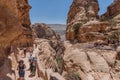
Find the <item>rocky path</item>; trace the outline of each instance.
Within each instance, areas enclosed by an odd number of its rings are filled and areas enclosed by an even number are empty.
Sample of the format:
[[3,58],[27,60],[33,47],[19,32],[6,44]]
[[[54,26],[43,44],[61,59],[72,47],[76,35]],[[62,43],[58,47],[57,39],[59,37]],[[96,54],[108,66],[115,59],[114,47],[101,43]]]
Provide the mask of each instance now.
[[[26,55],[26,57],[20,56],[19,57],[18,61],[19,60],[23,60],[26,67],[25,72],[25,80],[43,80],[39,78],[38,77],[37,72],[36,70],[36,75],[33,77],[29,77],[30,73],[30,71],[28,70],[30,66],[29,65],[29,56],[30,58],[29,51]],[[15,72],[16,72],[17,80],[19,78],[17,69]],[[33,55],[35,54],[34,52]]]
[[36,73],[36,76],[31,78],[30,76],[29,78],[30,72],[29,70],[28,72],[29,66],[30,68],[29,63],[29,54],[28,52],[26,58],[23,58],[25,64],[26,66],[26,70],[27,68],[25,75],[25,80],[39,80],[36,78],[38,78]]
[[[51,76],[57,78],[59,80],[66,80],[58,73],[53,71],[52,66],[51,68],[48,64],[48,66],[49,67],[45,68],[46,67],[44,62],[43,61],[41,57],[43,56],[43,55],[37,55],[42,52],[38,49],[41,47],[42,47],[43,52],[44,52],[44,58],[46,55],[46,58],[49,57],[47,58],[51,57],[46,54],[45,53],[52,53],[52,51],[49,51],[49,47],[51,49],[49,45],[45,42],[44,42],[40,44],[48,46],[46,47],[45,47],[38,45],[37,48],[34,48],[33,55],[34,56],[36,56],[37,60],[37,67],[36,76],[32,77],[29,77],[30,73],[30,71],[28,71],[29,67],[30,67],[29,64],[29,59],[30,55],[29,54],[31,53],[27,52],[26,57],[24,57],[23,52],[23,50],[19,50],[18,52],[19,52],[17,56],[17,60],[15,59],[15,55],[13,52],[10,56],[10,57],[12,64],[12,70],[15,71],[15,74],[12,75],[14,75],[13,77],[10,73],[9,77],[13,80],[18,80],[19,77],[17,67],[18,64],[17,61],[22,60],[23,60],[25,65],[26,65],[25,74],[25,80],[50,80],[50,78]],[[42,44],[45,43],[47,44]],[[47,63],[49,64],[49,62]]]

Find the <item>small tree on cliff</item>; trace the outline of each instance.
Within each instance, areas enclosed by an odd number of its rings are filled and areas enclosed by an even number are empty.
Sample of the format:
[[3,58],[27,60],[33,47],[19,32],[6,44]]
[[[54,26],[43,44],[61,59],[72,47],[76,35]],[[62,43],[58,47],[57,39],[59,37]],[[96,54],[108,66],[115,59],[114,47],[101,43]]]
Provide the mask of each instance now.
[[80,23],[76,23],[78,24],[73,25],[73,29],[76,35],[77,33],[78,35],[79,28],[84,24]]

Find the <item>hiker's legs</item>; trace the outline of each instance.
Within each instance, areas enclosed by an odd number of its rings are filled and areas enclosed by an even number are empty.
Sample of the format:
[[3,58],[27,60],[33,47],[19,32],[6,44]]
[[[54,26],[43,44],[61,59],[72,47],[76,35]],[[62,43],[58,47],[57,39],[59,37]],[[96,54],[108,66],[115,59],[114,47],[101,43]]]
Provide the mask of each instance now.
[[31,68],[31,72],[30,77],[31,77],[35,76],[36,70],[36,66],[32,66]]
[[19,74],[20,80],[24,80],[25,72],[24,70],[21,74],[19,71]]
[[32,75],[35,75],[36,71],[36,66],[33,66]]
[[35,76],[36,70],[36,66],[33,66],[32,69],[31,75],[34,76]]
[[24,52],[24,57],[26,57],[26,52]]
[[32,73],[33,68],[32,61],[30,64],[30,72]]

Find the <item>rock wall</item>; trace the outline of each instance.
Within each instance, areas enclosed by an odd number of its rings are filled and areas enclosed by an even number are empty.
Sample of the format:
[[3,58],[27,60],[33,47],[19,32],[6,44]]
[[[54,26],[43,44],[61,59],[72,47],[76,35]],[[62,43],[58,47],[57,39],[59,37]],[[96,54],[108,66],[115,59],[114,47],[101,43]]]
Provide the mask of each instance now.
[[[5,0],[1,0],[0,2],[1,14],[1,33],[0,31],[1,36],[5,35],[7,36],[4,36],[4,39],[7,38],[8,38],[8,42],[9,41],[7,44],[12,43],[13,41],[13,44],[15,40],[19,39],[19,40],[24,42],[24,40],[21,40],[26,38],[26,41],[28,38],[28,42],[32,37],[32,32],[30,26],[31,22],[30,24],[29,11],[31,7],[29,5],[27,0],[8,0],[10,1]],[[6,41],[7,43],[7,40],[2,41],[4,40],[2,40],[0,42],[1,42],[0,45],[5,41]],[[10,35],[7,35],[8,33]],[[17,35],[14,35],[15,34]]]
[[36,44],[38,49],[37,52],[38,50],[38,55],[37,59],[39,60],[38,65],[39,69],[38,70],[38,75],[45,80],[54,80],[52,79],[51,78],[51,77],[56,79],[59,80],[64,80],[64,79],[61,74],[62,74],[63,70],[63,63],[64,65],[63,58],[64,48],[59,36],[49,27],[45,24],[35,23],[37,24],[32,25],[32,28],[35,34],[34,33],[35,42],[34,40],[35,46]]
[[[10,52],[10,47],[13,46],[27,46],[32,43],[32,32],[30,26],[29,11],[31,7],[28,4],[28,0],[0,0],[0,71],[1,69],[0,74],[0,79],[3,80],[10,80],[10,78],[6,78],[6,76],[7,72],[4,73],[4,70],[8,67],[10,66],[7,66],[9,62],[8,63],[5,61],[9,60],[8,57],[8,56]],[[5,66],[6,66],[6,68],[2,68]],[[10,68],[7,69],[11,70]]]
[[105,22],[95,22],[91,24],[90,23],[85,25],[84,26],[79,28],[78,34],[77,37],[79,38],[77,38],[79,42],[83,42],[81,43],[85,42],[83,43],[88,42],[99,40],[104,40],[105,41],[107,37],[106,38],[105,31],[106,33],[109,29],[109,23]]
[[102,15],[102,17],[107,18],[112,18],[119,14],[120,12],[120,0],[114,0],[114,1],[109,7],[108,5],[107,12]]
[[108,50],[104,48],[105,49],[95,49],[97,48],[91,45],[93,44],[86,44],[88,43],[82,44],[71,44],[70,42],[66,41],[64,43],[65,50],[63,60],[64,58],[65,68],[65,69],[63,73],[64,77],[68,80],[119,80],[120,78],[119,79],[120,74],[119,76],[120,68],[118,67],[120,60],[116,57],[119,57],[117,52],[113,50]]
[[34,34],[35,38],[39,38],[48,39],[55,38],[60,39],[60,36],[56,33],[55,32],[55,31],[50,28],[50,27],[43,23],[36,23],[32,25],[32,28],[35,34],[35,36]]
[[[118,47],[120,44],[120,0],[114,0],[114,1],[108,8],[106,13],[97,19],[99,9],[98,2],[97,0],[88,0],[90,1],[84,0],[74,0],[71,6],[70,10],[68,14],[67,26],[66,33],[66,39],[71,41],[72,42],[66,41],[64,43],[65,50],[63,58],[64,60],[64,69],[63,76],[68,80],[118,80],[120,79],[119,76],[120,68],[118,67],[120,62],[119,55],[120,54],[119,47]],[[85,11],[86,7],[85,5],[89,5],[89,1],[92,3],[96,4],[92,10],[95,13],[94,16],[87,16],[89,11],[89,7],[87,7],[87,11]],[[90,5],[93,7],[91,4]]]
[[68,14],[67,25],[66,34],[66,38],[69,39],[69,34],[74,34],[72,30],[70,30],[74,27],[71,27],[77,23],[79,23],[83,24],[91,20],[96,20],[98,18],[98,14],[99,8],[98,1],[96,0],[83,0],[85,1],[81,0],[73,0],[73,2],[71,6]]
[[[67,40],[76,41],[74,40],[81,42],[88,42],[100,40],[107,41],[109,41],[111,37],[110,36],[115,34],[111,32],[114,32],[119,34],[120,26],[120,12],[119,14],[120,1],[118,0],[114,0],[114,2],[108,7],[107,12],[103,15],[101,17],[97,18],[98,16],[99,7],[98,0],[88,0],[90,1],[84,0],[85,1],[79,0],[74,0],[70,8],[70,10],[68,14],[67,26],[66,33],[66,38]],[[119,36],[116,39],[117,40],[119,40],[120,38],[118,38]],[[114,39],[115,40],[115,36]],[[112,38],[111,40],[113,40]]]
[[68,14],[67,25],[67,26],[72,25],[78,22],[85,23],[90,20],[95,19],[98,17],[98,13],[99,9],[98,1],[96,0],[83,0],[85,1],[81,0],[73,0],[73,2],[70,8],[70,10]]
[[111,18],[112,22],[112,23],[116,24],[113,26],[117,26],[118,29],[120,25],[120,0],[114,0],[114,1],[109,7],[108,5],[107,12],[102,15],[101,18],[105,20],[110,20]]
[[11,12],[8,13],[11,13],[16,17],[19,19],[22,24],[22,26],[25,26],[23,27],[28,26],[28,28],[30,24],[29,11],[31,8],[32,7],[28,4],[28,0],[8,0],[10,1],[5,0],[1,0],[0,2],[0,6],[6,8]]

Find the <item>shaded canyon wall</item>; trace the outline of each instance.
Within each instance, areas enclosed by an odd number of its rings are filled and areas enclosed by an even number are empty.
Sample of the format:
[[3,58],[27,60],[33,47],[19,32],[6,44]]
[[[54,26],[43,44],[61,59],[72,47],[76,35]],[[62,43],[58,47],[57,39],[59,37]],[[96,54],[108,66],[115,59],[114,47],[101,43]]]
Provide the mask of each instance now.
[[[13,46],[27,46],[31,44],[32,42],[32,31],[30,27],[31,22],[30,24],[29,12],[30,8],[31,8],[28,3],[28,0],[0,0],[0,79],[3,80],[10,80],[7,76],[6,78],[6,74],[11,72],[10,67],[10,59],[9,61],[8,56],[10,52],[10,47]],[[7,68],[10,70],[5,70]]]

